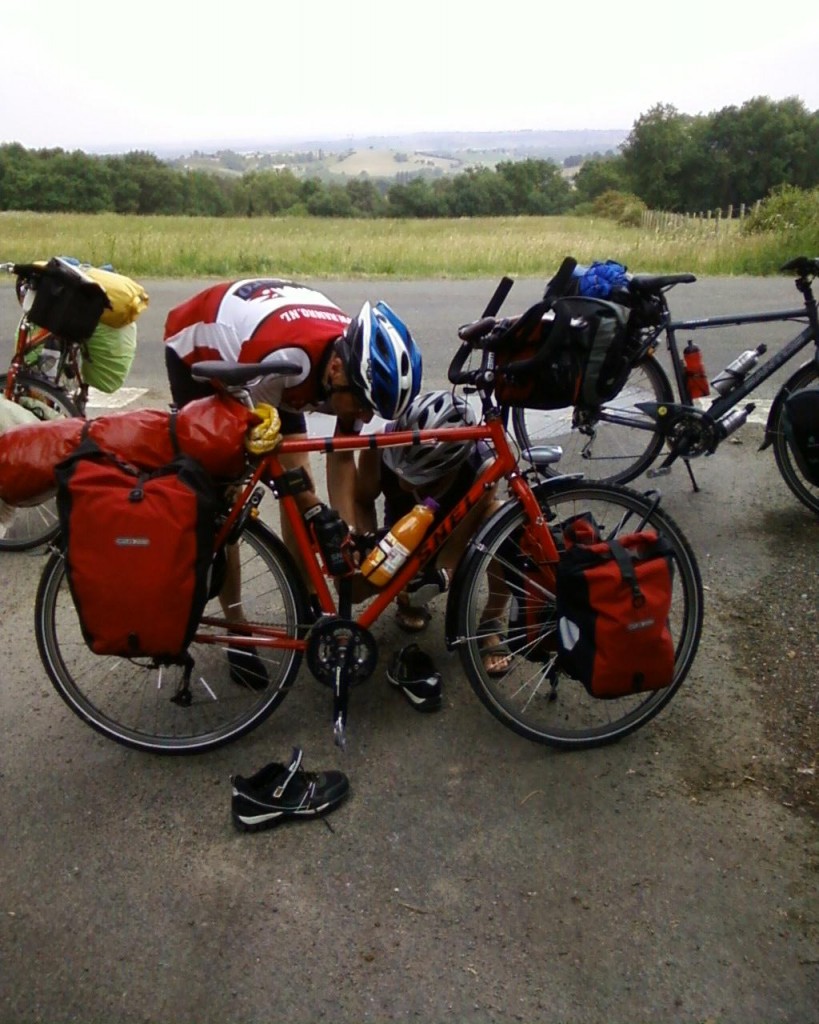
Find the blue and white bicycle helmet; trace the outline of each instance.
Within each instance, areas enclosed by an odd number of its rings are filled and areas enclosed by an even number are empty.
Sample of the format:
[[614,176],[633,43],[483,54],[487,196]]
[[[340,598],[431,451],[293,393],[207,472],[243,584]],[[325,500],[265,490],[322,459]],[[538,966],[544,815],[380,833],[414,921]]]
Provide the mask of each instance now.
[[366,301],[357,317],[351,322],[345,333],[350,382],[355,392],[384,419],[393,419],[401,415],[419,391],[422,373],[422,356],[407,327],[383,301],[372,306]]
[[[385,465],[413,487],[421,487],[432,484],[459,466],[470,457],[475,449],[475,441],[463,441],[445,442],[440,441],[431,444],[385,447],[383,451],[383,458]],[[478,422],[476,414],[468,402],[448,391],[433,391],[417,397],[390,428],[395,431],[434,429],[473,426]]]

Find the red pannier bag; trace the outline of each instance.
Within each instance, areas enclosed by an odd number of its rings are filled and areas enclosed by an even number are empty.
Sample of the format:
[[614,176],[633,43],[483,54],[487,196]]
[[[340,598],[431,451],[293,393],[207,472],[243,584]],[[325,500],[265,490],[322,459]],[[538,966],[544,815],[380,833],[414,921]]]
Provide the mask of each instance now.
[[71,456],[57,466],[57,504],[62,530],[67,578],[86,644],[97,654],[127,657],[149,657],[171,662],[183,659],[207,601],[211,578],[218,496],[210,477],[197,462],[183,455],[154,471],[140,470],[111,456],[87,441]]
[[668,624],[673,584],[673,566],[670,547],[664,539],[646,531],[621,536],[615,540],[574,544],[562,553],[558,564],[556,588],[556,611],[558,623],[558,660],[563,670],[583,684],[591,696],[606,699],[665,688],[673,681],[675,653],[674,644]]
[[242,475],[245,467],[244,441],[248,428],[259,421],[252,410],[227,397],[215,395],[193,401],[176,413],[161,410],[143,409],[108,415],[86,421],[76,418],[55,420],[12,428],[0,436],[0,498],[10,505],[37,504],[49,497],[56,486],[55,466],[74,452],[80,443],[87,422],[87,436],[101,448],[140,468],[155,469],[171,461],[178,451],[197,460],[213,478],[232,480]]

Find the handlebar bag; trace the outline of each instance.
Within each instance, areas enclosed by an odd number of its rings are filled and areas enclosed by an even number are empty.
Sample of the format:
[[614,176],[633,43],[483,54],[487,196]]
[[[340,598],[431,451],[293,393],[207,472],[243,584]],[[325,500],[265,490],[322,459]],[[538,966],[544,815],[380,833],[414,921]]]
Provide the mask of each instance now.
[[90,441],[85,441],[73,456],[57,465],[57,505],[62,530],[67,578],[86,644],[96,654],[129,657],[149,657],[172,663],[184,657],[208,598],[214,563],[213,548],[219,497],[208,475],[197,462],[183,455],[153,472],[141,471],[102,451]]
[[805,388],[791,393],[785,401],[784,406],[783,427],[799,469],[813,485],[819,486],[819,388]]
[[558,663],[568,674],[582,683],[594,698],[611,699],[666,687],[673,681],[675,655],[674,644],[668,625],[673,583],[673,566],[667,541],[649,532],[635,532],[614,540],[574,544],[561,554],[556,576],[556,613],[558,625]]
[[78,342],[89,338],[97,326],[104,311],[110,308],[110,303],[103,287],[68,262],[56,257],[43,264],[15,265],[16,276],[27,284],[28,292],[24,300],[30,320],[35,324],[68,341]]

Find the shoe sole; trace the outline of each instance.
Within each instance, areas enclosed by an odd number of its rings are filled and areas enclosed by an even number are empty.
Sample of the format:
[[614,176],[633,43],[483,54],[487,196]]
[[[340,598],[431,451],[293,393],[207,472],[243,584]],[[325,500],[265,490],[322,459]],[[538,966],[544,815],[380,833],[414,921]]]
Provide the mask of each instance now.
[[329,813],[342,803],[347,794],[338,800],[328,802],[318,807],[309,809],[272,811],[253,815],[244,815],[232,809],[232,818],[234,825],[239,831],[256,832],[273,828],[287,821],[302,821],[320,817]]

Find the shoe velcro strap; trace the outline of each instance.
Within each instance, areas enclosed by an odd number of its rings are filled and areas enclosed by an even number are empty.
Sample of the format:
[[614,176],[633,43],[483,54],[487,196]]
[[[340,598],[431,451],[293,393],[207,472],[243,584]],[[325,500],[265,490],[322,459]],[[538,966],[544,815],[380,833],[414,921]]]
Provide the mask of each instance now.
[[274,791],[273,796],[279,800],[286,790],[299,768],[303,757],[303,749],[296,747],[293,750],[290,764],[287,770],[287,774],[284,780]]

